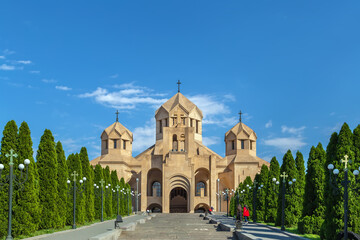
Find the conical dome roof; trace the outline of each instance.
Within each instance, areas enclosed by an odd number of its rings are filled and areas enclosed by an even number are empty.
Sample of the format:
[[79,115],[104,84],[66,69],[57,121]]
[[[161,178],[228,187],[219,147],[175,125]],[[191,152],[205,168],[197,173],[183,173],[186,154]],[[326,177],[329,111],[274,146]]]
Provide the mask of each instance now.
[[126,134],[124,133],[128,133],[132,140],[133,136],[133,133],[121,124],[121,123],[117,121],[115,122],[105,129],[103,133],[105,133],[109,136],[111,132],[115,131],[119,133],[121,135]]
[[239,122],[232,128],[227,132],[226,131],[225,137],[229,135],[231,132],[235,134],[236,136],[240,134],[241,132],[245,132],[249,137],[253,135],[255,139],[257,138],[256,133],[249,127],[243,123],[241,122]]
[[178,105],[181,105],[183,109],[189,113],[193,110],[196,109],[198,110],[202,117],[202,111],[192,102],[182,94],[179,92],[176,94],[161,106],[155,113],[156,114],[162,108],[164,108],[168,113]]

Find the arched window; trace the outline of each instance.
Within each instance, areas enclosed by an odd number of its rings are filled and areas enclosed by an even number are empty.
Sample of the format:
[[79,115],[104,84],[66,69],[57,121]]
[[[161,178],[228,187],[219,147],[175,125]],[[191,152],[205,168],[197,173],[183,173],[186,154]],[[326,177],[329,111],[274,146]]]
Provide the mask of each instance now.
[[196,185],[196,196],[201,196],[201,189],[204,189],[204,196],[206,196],[205,187],[205,183],[203,182],[198,182]]
[[172,147],[173,151],[178,151],[178,145],[177,136],[175,133],[173,136],[173,149]]
[[158,182],[154,182],[152,185],[153,196],[160,197],[161,195],[161,184]]

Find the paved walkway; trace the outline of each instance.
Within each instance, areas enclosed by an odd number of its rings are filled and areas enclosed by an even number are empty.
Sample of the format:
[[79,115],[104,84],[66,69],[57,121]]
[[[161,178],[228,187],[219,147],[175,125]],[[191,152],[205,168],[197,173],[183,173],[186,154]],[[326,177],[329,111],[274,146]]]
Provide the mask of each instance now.
[[[86,226],[81,227],[74,230],[70,230],[52,233],[53,234],[47,234],[29,238],[26,238],[26,240],[82,240],[87,240],[91,237],[107,232],[107,229],[114,229],[114,224],[115,218],[114,220],[110,220]],[[127,216],[123,217],[123,223],[119,224],[122,225],[130,222],[134,222],[137,220],[145,217],[146,216],[138,215],[135,215],[131,216]]]
[[207,223],[210,221],[206,221],[197,214],[185,213],[171,213],[169,214],[163,213],[161,214],[157,214],[155,218],[153,218],[149,221],[144,224],[137,225],[136,230],[132,232],[127,232],[123,231],[120,236],[118,240],[131,239],[135,240],[148,239],[192,239],[199,240],[203,239],[210,240],[220,240],[233,239],[233,233],[224,231],[216,231],[216,225]]
[[[284,232],[279,229],[274,227],[270,227],[262,224],[258,224],[250,223],[248,224],[243,226],[242,231],[238,231],[249,239],[274,240],[293,240],[291,239],[297,240],[306,239],[295,234],[287,232]],[[234,228],[235,226],[235,220],[231,217],[226,217],[226,215],[208,215],[208,217],[217,221],[219,221],[224,224],[228,225]]]

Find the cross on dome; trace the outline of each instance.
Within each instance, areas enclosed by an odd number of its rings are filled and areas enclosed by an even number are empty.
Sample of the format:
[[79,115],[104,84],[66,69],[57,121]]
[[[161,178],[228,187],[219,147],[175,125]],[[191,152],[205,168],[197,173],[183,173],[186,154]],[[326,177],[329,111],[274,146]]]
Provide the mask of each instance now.
[[115,114],[116,114],[116,122],[118,122],[118,118],[119,112],[118,109]]
[[240,109],[239,116],[239,122],[242,122],[242,114],[243,114]]
[[178,85],[178,92],[180,92],[180,85],[181,83],[179,79],[177,83]]

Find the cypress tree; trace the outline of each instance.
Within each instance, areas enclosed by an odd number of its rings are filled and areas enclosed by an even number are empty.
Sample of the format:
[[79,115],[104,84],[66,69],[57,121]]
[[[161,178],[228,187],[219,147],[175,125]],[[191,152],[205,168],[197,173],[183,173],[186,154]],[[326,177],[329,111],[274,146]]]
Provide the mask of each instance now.
[[[331,152],[331,156],[333,157],[332,165],[340,171],[339,176],[334,181],[334,177],[332,182],[340,188],[342,187],[341,182],[344,178],[344,165],[341,161],[345,155],[348,155],[349,159],[354,160],[355,156],[352,137],[352,133],[348,125],[344,123],[339,133],[337,141],[335,154]],[[331,216],[332,220],[328,221],[326,218],[325,225],[325,234],[326,239],[335,239],[337,233],[343,231],[344,221],[344,213],[343,188],[339,191],[335,192],[332,191],[333,195],[327,202],[326,207],[326,213],[330,212],[334,214]],[[354,197],[352,191],[349,191],[349,198],[348,231],[358,231],[359,219],[358,207],[357,206],[356,197]],[[352,172],[356,164],[350,163],[348,166],[349,170],[348,174],[350,182],[354,183],[354,177]],[[331,187],[329,186],[330,190],[332,190]]]
[[43,229],[55,228],[55,227],[59,226],[59,218],[57,202],[58,196],[58,192],[57,171],[58,173],[55,145],[54,138],[50,130],[45,129],[44,133],[41,138],[37,153],[37,164],[39,176],[39,181],[40,191],[39,195],[41,208],[41,215],[40,228]]
[[[250,209],[251,205],[252,207],[253,191],[252,193],[253,187],[253,183],[250,176],[247,176],[244,181],[242,186],[245,191],[242,198],[243,200],[243,205],[241,206],[247,205],[249,209],[250,217],[252,212]],[[250,187],[252,188],[250,189],[248,188],[247,185]]]
[[[341,196],[334,191],[329,183],[330,179],[330,173],[327,168],[328,164],[334,164],[336,157],[336,147],[338,139],[338,135],[335,131],[331,136],[329,143],[326,150],[326,160],[324,168],[325,170],[325,189],[324,193],[325,207],[325,218],[324,222],[321,227],[320,235],[321,239],[335,239],[337,226],[335,222],[339,221],[339,216],[335,216],[337,210],[333,207],[336,202],[341,200]],[[332,183],[335,184],[334,177],[332,177]]]
[[258,186],[264,185],[263,186],[260,190],[257,190],[257,221],[265,221],[265,216],[266,206],[265,201],[266,203],[266,197],[268,194],[269,189],[268,185],[269,171],[267,166],[266,165],[262,165],[262,166],[258,181]]
[[307,169],[305,189],[304,200],[303,207],[302,216],[298,223],[298,228],[301,233],[310,233],[319,234],[321,226],[323,222],[325,206],[324,208],[324,198],[323,196],[324,192],[325,178],[325,170],[324,166],[326,154],[320,142],[317,147],[312,146],[310,151],[307,165]]
[[98,164],[95,166],[94,173],[94,183],[100,187],[96,189],[97,193],[95,196],[94,203],[95,215],[95,219],[101,219],[101,194],[100,196],[101,188],[100,181],[105,178],[104,177],[103,174],[103,170],[100,164]]
[[38,229],[40,218],[39,191],[38,174],[35,162],[33,158],[33,154],[32,141],[30,134],[30,130],[26,122],[22,122],[22,123],[19,129],[18,148],[18,158],[20,162],[26,159],[30,159],[30,164],[28,167],[28,178],[23,187],[22,191],[18,191],[15,198],[17,203],[13,208],[14,213],[13,216],[13,230],[14,235],[28,235]]
[[278,181],[280,181],[279,177],[280,175],[280,166],[276,158],[277,157],[273,157],[270,162],[270,168],[268,180],[268,190],[265,201],[266,209],[265,213],[266,213],[265,221],[271,223],[275,223],[276,218],[277,214],[278,202],[278,195],[277,190],[279,186],[275,184],[272,179],[274,178]]
[[[105,209],[106,217],[112,217],[112,194],[113,196],[111,189],[114,186],[111,186],[111,182],[110,171],[109,166],[106,166],[104,170],[104,178],[105,182],[108,187],[109,188],[105,188],[106,193],[104,209]],[[110,183],[110,187],[109,185]]]
[[65,153],[63,149],[62,145],[60,141],[59,140],[56,144],[56,151],[57,157],[58,171],[57,175],[58,183],[58,199],[57,199],[59,218],[60,218],[58,227],[63,227],[66,225],[67,215],[68,210],[67,207],[69,206],[68,201],[68,188],[67,184],[68,176],[68,169],[67,167]]
[[[116,186],[119,185],[119,180],[117,175],[117,171],[116,170],[112,170],[114,171],[111,171],[111,184],[113,191],[113,200],[112,204],[113,208],[113,213],[116,214],[117,214],[117,191]],[[119,209],[120,207],[120,192],[119,193]],[[120,213],[120,208],[119,210],[119,215]],[[118,190],[120,191],[120,189]]]
[[[285,195],[285,226],[292,226],[297,224],[298,220],[296,213],[298,208],[298,201],[293,201],[295,189],[294,184],[292,185],[288,184],[290,180],[291,182],[293,178],[297,179],[297,171],[294,159],[290,150],[289,149],[283,158],[283,162],[281,168],[281,175],[284,171],[288,176],[286,179],[285,186],[286,190]],[[278,202],[278,207],[276,223],[277,227],[281,225],[282,207],[282,189],[283,181],[284,180],[280,179],[279,195]]]
[[[17,148],[18,128],[15,121],[11,119],[5,126],[3,132],[3,136],[1,142],[1,146],[0,161],[4,166],[2,173],[2,178],[9,174],[9,165],[10,159],[5,156],[6,154],[10,154],[10,149],[14,149],[14,153],[17,153]],[[0,223],[8,223],[8,190],[9,186],[8,184],[4,184],[0,192]],[[7,224],[0,224],[0,237],[6,236],[7,230]],[[14,158],[14,170],[17,169],[18,158]],[[15,202],[13,197],[13,207]]]
[[[131,195],[129,194],[126,195],[127,201],[127,208],[126,212],[128,209],[129,213],[131,213],[133,208],[132,206]],[[126,191],[131,192],[131,187],[128,182],[127,184],[126,182],[125,187]]]
[[127,216],[126,196],[124,192],[125,188],[125,183],[124,178],[121,178],[120,180],[120,184],[121,190],[124,189],[124,190],[119,193],[121,193],[120,196],[120,207],[121,205],[120,209],[120,213],[121,215],[125,215],[126,214]]
[[83,146],[80,151],[80,158],[82,166],[82,171],[83,177],[86,177],[87,179],[85,182],[85,190],[83,194],[85,200],[85,205],[86,213],[85,211],[86,217],[87,218],[85,218],[87,222],[91,222],[94,221],[95,217],[94,200],[94,186],[93,188],[94,182],[94,173],[90,164],[88,156],[87,149]]
[[297,151],[296,155],[295,164],[296,162],[297,175],[295,185],[294,194],[295,198],[293,198],[293,201],[296,201],[296,208],[294,209],[294,213],[297,219],[299,219],[302,215],[303,202],[305,189],[305,168],[303,154],[299,151]]

